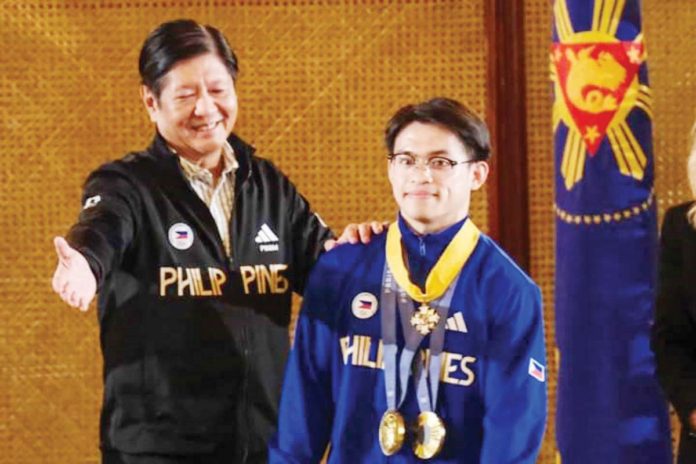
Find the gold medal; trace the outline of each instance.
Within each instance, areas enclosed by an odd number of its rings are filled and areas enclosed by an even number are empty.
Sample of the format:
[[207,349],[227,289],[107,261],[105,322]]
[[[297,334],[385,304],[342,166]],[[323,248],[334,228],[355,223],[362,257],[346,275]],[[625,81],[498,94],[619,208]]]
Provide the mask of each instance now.
[[423,303],[419,306],[418,311],[413,314],[410,320],[410,324],[422,335],[427,335],[436,327],[440,319],[440,317],[436,311],[425,303]]
[[429,459],[437,455],[443,447],[446,435],[446,429],[444,424],[440,418],[433,412],[421,412],[418,417],[417,424],[417,430],[413,446],[414,454],[421,459]]
[[381,449],[384,455],[391,456],[400,450],[404,443],[406,432],[405,422],[401,414],[395,410],[388,410],[383,414],[379,427],[379,441]]

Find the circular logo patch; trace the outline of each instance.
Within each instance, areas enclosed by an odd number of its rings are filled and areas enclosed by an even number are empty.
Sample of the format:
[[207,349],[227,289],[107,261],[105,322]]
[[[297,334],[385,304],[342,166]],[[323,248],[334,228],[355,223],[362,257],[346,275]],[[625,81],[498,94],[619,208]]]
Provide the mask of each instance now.
[[373,294],[366,292],[362,292],[355,296],[352,302],[352,311],[355,317],[362,319],[367,319],[373,316],[376,312],[378,308],[378,303],[377,299]]
[[169,228],[168,235],[168,240],[173,247],[180,250],[185,250],[191,247],[193,243],[194,237],[193,231],[190,226],[184,223],[176,223]]

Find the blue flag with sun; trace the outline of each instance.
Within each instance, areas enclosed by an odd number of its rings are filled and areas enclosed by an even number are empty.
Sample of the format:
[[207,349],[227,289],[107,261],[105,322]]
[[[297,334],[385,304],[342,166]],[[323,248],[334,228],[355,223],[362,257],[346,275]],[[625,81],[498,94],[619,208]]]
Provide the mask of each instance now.
[[652,96],[648,81],[645,44],[641,28],[640,2],[636,0],[555,0],[553,7],[553,42],[550,48],[550,71],[554,89],[553,122],[555,159],[556,267],[555,315],[559,366],[556,429],[560,463],[567,464],[671,464],[671,446],[666,402],[654,375],[654,359],[648,343],[655,295],[657,235],[651,129]]

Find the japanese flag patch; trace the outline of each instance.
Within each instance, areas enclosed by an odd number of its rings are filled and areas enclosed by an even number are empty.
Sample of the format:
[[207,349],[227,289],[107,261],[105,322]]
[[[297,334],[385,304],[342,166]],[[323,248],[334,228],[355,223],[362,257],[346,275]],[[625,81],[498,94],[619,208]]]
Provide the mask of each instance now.
[[101,200],[101,196],[99,195],[94,195],[94,196],[87,198],[83,206],[83,210],[86,209],[96,206]]

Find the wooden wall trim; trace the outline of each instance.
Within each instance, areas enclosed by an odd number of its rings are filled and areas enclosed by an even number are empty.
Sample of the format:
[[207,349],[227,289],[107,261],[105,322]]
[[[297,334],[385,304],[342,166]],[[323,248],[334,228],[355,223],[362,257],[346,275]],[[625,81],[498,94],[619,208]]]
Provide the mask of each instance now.
[[490,129],[493,152],[489,193],[490,233],[524,270],[529,272],[530,264],[529,201],[527,167],[526,77],[524,55],[524,15],[523,2],[515,0],[486,0],[485,11],[488,65],[487,74],[489,84],[486,119]]

